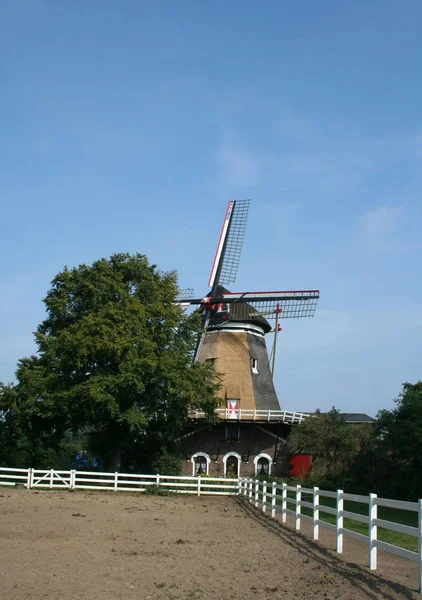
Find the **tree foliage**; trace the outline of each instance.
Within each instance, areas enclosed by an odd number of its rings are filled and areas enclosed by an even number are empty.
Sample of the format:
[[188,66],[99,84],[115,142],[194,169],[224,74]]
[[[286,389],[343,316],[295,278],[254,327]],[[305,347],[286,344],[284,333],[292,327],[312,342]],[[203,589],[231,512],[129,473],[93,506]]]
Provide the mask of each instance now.
[[356,453],[358,446],[356,437],[350,427],[346,425],[338,410],[334,408],[328,413],[317,413],[313,416],[307,419],[298,427],[293,430],[290,439],[291,448],[293,452],[301,452],[309,454],[312,456],[313,469],[321,473],[340,467],[350,455]]
[[366,439],[371,437],[371,429],[364,426],[346,424],[339,411],[334,408],[326,414],[318,412],[313,416],[305,420],[293,430],[289,439],[290,446],[292,453],[303,453],[312,455],[311,473],[314,478],[322,478],[326,481],[338,479],[340,473],[344,472],[359,453]]
[[52,468],[71,469],[74,465],[74,457],[82,448],[83,441],[72,436],[67,432],[63,434],[59,428],[55,427],[53,419],[41,416],[41,410],[33,410],[29,407],[24,394],[24,384],[19,394],[17,387],[10,385],[6,386],[0,383],[0,465],[5,465],[11,467],[24,467],[31,466],[37,468]]
[[395,401],[395,407],[391,410],[383,410],[378,413],[376,423],[377,447],[378,453],[383,459],[382,463],[383,471],[379,484],[380,491],[391,494],[395,497],[415,500],[422,497],[422,380],[414,384],[404,383],[400,395]]
[[44,301],[47,315],[35,333],[38,355],[20,360],[17,371],[17,386],[3,386],[0,392],[0,409],[10,430],[23,431],[35,442],[45,438],[52,447],[59,444],[66,431],[84,432],[90,445],[100,456],[104,468],[120,469],[120,457],[128,453],[133,457],[135,447],[166,446],[177,436],[186,421],[188,406],[201,408],[212,420],[216,406],[219,383],[211,364],[191,363],[200,324],[199,315],[185,315],[174,301],[177,291],[177,281],[175,272],[162,273],[142,255],[115,254],[109,259],[100,259],[91,266],[84,265],[71,269],[66,268],[55,277]]

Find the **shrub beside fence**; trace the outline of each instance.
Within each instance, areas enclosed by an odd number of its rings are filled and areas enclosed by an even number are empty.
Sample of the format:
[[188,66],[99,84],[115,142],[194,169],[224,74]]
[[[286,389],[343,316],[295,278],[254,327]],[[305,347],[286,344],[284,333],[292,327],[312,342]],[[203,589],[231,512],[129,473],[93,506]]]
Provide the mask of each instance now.
[[138,492],[146,492],[149,487],[156,486],[175,493],[202,495],[230,495],[239,493],[239,480],[231,478],[209,478],[205,477],[149,475],[136,474],[81,471],[72,470],[68,471],[59,470],[19,469],[0,467],[0,486],[14,486],[19,483],[30,489],[36,488],[53,489],[121,491]]
[[[418,589],[422,593],[422,501],[410,502],[378,498],[376,494],[365,496],[346,493],[340,489],[335,492],[321,490],[316,487],[311,489],[300,486],[290,486],[285,483],[279,484],[275,482],[269,484],[264,481],[240,478],[240,496],[275,519],[280,514],[282,523],[286,523],[288,514],[294,517],[296,530],[300,530],[302,521],[309,521],[312,525],[313,539],[318,540],[320,527],[326,528],[336,534],[336,551],[342,554],[344,538],[349,537],[366,544],[368,548],[368,565],[371,570],[376,570],[378,548],[418,564]],[[378,539],[378,527],[417,538],[418,551],[416,552]],[[378,518],[378,507],[383,507],[416,513],[418,525],[415,527],[384,519]],[[344,501],[354,502],[368,505],[367,515],[344,510]],[[344,518],[366,524],[368,535],[356,532],[344,526]],[[332,499],[334,506],[321,505],[321,498]],[[321,513],[325,513],[334,517],[334,524],[323,519]],[[308,514],[302,513],[302,508],[307,509]]]

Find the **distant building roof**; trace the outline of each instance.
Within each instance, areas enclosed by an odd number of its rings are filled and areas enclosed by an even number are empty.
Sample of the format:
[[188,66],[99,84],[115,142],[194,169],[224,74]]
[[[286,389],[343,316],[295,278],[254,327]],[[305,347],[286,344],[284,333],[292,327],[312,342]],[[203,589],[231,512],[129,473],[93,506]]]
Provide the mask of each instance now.
[[346,423],[359,423],[372,422],[375,420],[374,419],[367,415],[363,413],[341,413],[341,415]]

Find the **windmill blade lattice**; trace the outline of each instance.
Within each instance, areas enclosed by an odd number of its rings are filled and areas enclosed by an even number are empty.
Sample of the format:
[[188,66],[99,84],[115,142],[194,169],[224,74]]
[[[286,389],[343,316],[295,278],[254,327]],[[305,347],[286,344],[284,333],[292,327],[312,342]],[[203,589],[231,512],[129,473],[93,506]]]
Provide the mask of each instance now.
[[176,295],[175,302],[181,304],[187,301],[189,301],[189,299],[193,297],[194,292],[193,288],[183,288],[178,290],[178,294]]
[[230,226],[227,238],[223,262],[218,283],[223,284],[233,283],[236,279],[244,239],[249,208],[250,200],[235,201]]
[[236,277],[245,233],[250,200],[231,200],[228,203],[210,275],[208,285],[214,294],[220,284],[234,282]]
[[[249,319],[260,316],[264,316],[267,320],[271,319],[275,319],[278,313],[278,318],[290,318],[313,317],[315,312],[319,296],[319,290],[300,290],[296,291],[251,292],[230,292],[222,294],[220,298],[216,301],[224,303],[230,306],[230,312],[236,315],[236,319]],[[214,303],[214,298],[209,300]]]
[[[318,296],[314,298],[305,300],[283,300],[277,301],[275,300],[259,302],[252,302],[248,304],[253,307],[254,311],[252,313],[249,311],[249,317],[259,316],[263,316],[268,320],[275,319],[279,308],[280,310],[277,318],[293,318],[312,317],[314,316],[318,300]],[[242,305],[246,308],[247,305]]]

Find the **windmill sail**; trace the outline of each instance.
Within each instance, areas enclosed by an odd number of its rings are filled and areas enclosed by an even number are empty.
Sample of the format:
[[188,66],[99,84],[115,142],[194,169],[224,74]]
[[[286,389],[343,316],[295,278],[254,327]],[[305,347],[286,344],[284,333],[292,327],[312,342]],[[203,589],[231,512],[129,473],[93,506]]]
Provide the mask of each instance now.
[[214,294],[218,285],[233,283],[236,278],[246,227],[250,200],[231,200],[228,204],[217,248],[212,267],[208,284]]
[[216,305],[221,310],[229,311],[231,315],[230,319],[241,320],[245,317],[248,321],[253,315],[262,316],[268,319],[275,318],[278,310],[280,318],[297,318],[314,316],[319,296],[319,290],[276,291],[270,292],[229,292],[220,286],[215,296],[208,296],[204,298],[187,298],[183,301],[192,305],[202,305],[215,311]]
[[319,296],[319,290],[301,290],[297,291],[252,292],[242,293],[224,293],[219,301],[229,305],[234,308],[238,319],[260,316],[270,319],[275,319],[278,313],[278,318],[295,318],[312,317],[314,316]]
[[190,298],[192,298],[194,291],[192,288],[181,288],[183,289],[179,289],[175,299],[175,303],[179,304],[182,306],[189,306],[191,303]]

